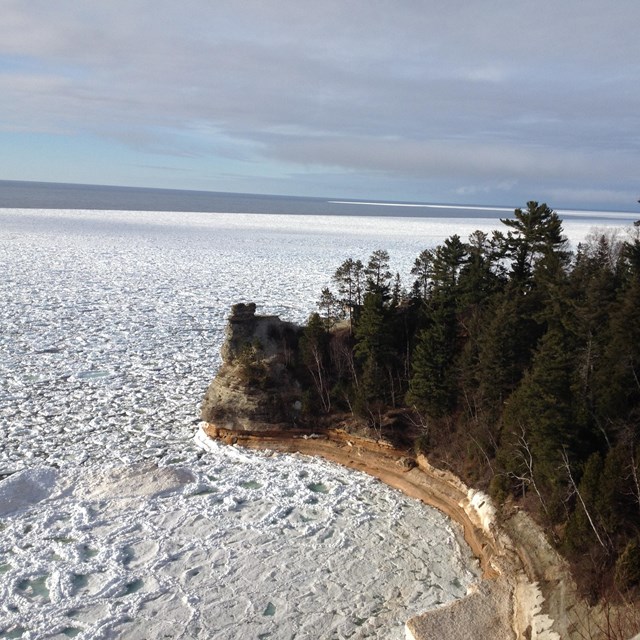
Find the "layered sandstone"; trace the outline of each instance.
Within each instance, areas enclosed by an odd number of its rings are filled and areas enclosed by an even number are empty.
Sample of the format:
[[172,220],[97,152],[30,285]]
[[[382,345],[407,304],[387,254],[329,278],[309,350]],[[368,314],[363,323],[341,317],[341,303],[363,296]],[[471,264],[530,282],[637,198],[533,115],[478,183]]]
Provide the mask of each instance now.
[[221,353],[223,360],[221,368],[207,390],[201,409],[201,420],[224,428],[237,431],[267,431],[275,429],[288,429],[301,426],[302,390],[290,367],[298,343],[300,328],[275,316],[259,316],[255,314],[256,304],[250,303],[233,305],[226,330],[226,340]]
[[513,638],[556,640],[560,638],[581,637],[580,622],[588,613],[588,608],[577,598],[574,585],[565,563],[549,545],[543,533],[525,513],[519,510],[503,511],[499,520],[488,496],[467,487],[453,474],[433,468],[424,456],[415,457],[405,451],[396,450],[388,443],[356,435],[339,427],[345,424],[325,424],[323,429],[304,423],[301,417],[303,387],[292,372],[302,329],[273,316],[256,316],[254,303],[233,306],[227,329],[227,340],[222,351],[223,365],[208,390],[202,406],[202,439],[212,438],[243,446],[316,455],[359,469],[441,510],[463,527],[465,538],[482,566],[485,579],[469,596],[449,606],[435,609],[407,621],[406,632],[409,640],[480,638],[504,639]]

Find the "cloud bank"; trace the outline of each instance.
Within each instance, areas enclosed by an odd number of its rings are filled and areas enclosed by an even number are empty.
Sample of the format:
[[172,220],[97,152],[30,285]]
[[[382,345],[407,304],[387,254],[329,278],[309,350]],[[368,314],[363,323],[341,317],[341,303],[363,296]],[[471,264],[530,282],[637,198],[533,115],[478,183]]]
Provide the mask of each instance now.
[[17,179],[60,179],[61,174],[84,181],[181,187],[454,202],[480,200],[518,205],[530,197],[561,200],[558,205],[633,207],[640,194],[637,168],[640,164],[640,41],[636,27],[640,22],[640,5],[634,0],[622,0],[606,7],[592,0],[521,2],[498,0],[476,3],[407,0],[401,4],[378,0],[309,2],[153,1],[94,3],[0,0],[0,138],[21,162],[5,157],[1,166],[6,177]]

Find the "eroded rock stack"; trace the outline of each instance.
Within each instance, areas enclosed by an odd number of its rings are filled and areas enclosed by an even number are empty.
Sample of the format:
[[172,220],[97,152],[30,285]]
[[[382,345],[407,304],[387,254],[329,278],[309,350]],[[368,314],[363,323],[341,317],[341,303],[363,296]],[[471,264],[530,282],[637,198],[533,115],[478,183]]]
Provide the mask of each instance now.
[[219,428],[237,431],[268,431],[301,427],[302,391],[295,374],[295,365],[301,328],[294,324],[280,320],[277,316],[260,316],[255,314],[256,307],[255,303],[237,304],[232,307],[226,330],[226,340],[221,352],[223,363],[218,373],[208,388],[201,409],[201,419]]

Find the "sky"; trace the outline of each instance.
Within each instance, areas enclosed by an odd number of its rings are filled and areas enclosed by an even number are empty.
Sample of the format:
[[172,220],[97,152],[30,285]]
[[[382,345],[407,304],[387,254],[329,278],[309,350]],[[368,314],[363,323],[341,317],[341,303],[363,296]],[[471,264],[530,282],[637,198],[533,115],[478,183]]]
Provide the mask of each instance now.
[[346,0],[170,0],[0,0],[0,180],[25,180],[402,201],[519,206],[532,199],[560,207],[636,211],[640,194],[640,2],[636,0]]

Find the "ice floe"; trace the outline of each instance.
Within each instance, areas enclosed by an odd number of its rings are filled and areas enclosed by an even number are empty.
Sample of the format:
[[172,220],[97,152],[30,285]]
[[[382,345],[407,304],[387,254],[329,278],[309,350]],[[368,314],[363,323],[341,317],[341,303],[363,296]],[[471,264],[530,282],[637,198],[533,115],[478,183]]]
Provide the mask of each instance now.
[[412,501],[372,479],[319,460],[297,456],[236,452],[233,447],[213,444],[208,454],[186,468],[145,462],[92,469],[77,467],[27,469],[0,483],[4,502],[19,494],[27,497],[4,518],[0,550],[0,637],[49,638],[109,638],[172,637],[201,638],[270,637],[276,638],[363,637],[402,638],[404,619],[427,608],[463,596],[476,576],[469,554],[459,545],[459,537],[442,514]]
[[183,213],[0,210],[0,354],[0,478],[0,564],[0,638],[293,638],[402,638],[402,623],[414,613],[461,596],[476,578],[474,563],[446,518],[359,474],[300,456],[269,456],[211,444],[205,453],[193,442],[201,396],[218,367],[226,317],[233,302],[253,300],[261,312],[279,314],[292,321],[304,321],[334,269],[347,257],[366,259],[375,248],[389,249],[395,269],[406,275],[419,252],[452,234],[495,227],[495,220],[439,220]]

